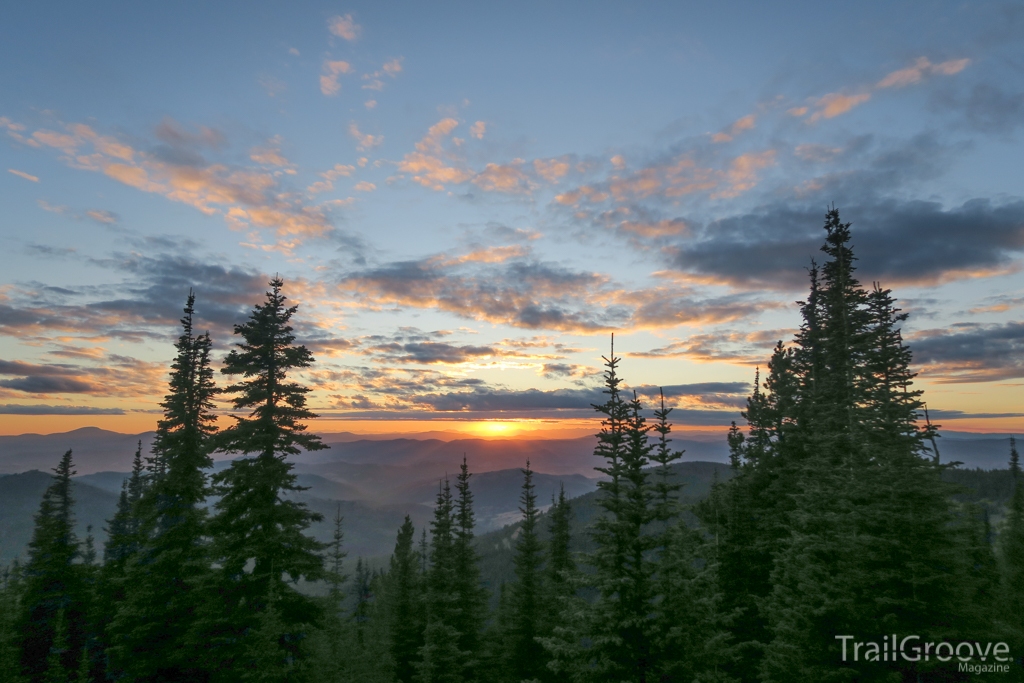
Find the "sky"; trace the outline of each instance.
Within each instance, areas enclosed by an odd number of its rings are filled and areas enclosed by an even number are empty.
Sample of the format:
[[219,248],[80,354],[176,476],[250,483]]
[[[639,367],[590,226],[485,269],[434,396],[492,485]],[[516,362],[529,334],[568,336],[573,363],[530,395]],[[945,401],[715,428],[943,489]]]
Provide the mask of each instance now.
[[451,431],[486,436],[561,436],[591,432],[612,334],[623,380],[650,405],[662,387],[678,430],[718,435],[738,414],[776,342],[793,338],[811,259],[819,258],[826,208],[834,204],[851,227],[861,283],[890,287],[909,317],[903,328],[933,420],[954,431],[1020,432],[1024,422],[1024,8],[1020,4],[919,2],[655,3],[101,2],[13,3],[0,29],[0,433],[52,433],[89,425],[135,433],[155,427],[185,297],[195,290],[198,327],[210,331],[219,360],[236,340],[232,332],[279,274],[293,304],[295,332],[317,360],[304,375],[318,431],[397,432]]

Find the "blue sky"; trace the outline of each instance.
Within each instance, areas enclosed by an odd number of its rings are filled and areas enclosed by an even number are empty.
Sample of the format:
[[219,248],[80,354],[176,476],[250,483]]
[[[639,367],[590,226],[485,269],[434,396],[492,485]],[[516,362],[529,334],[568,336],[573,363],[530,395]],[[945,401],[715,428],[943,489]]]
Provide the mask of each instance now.
[[367,430],[400,417],[408,425],[526,419],[515,428],[576,425],[587,415],[613,330],[627,382],[647,393],[666,385],[681,426],[712,428],[732,420],[774,342],[791,337],[810,259],[821,241],[825,207],[834,202],[853,227],[862,280],[890,286],[912,316],[906,327],[929,405],[953,429],[1010,430],[1024,424],[1021,378],[1024,374],[1024,197],[1020,171],[1024,94],[1024,10],[1000,3],[737,3],[700,7],[676,3],[443,4],[438,6],[373,3],[101,3],[44,7],[21,3],[0,23],[0,172],[0,432],[53,431],[89,423],[129,431],[154,424],[181,305],[193,286],[199,315],[222,352],[231,342],[231,330],[278,272],[299,309],[298,332],[320,361],[308,377],[326,428]]

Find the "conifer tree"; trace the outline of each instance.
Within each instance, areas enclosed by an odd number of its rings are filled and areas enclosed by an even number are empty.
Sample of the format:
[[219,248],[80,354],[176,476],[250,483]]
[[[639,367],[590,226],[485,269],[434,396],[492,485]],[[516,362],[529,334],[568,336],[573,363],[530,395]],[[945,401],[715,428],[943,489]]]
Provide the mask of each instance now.
[[[266,609],[272,590],[281,622],[287,630],[316,619],[317,605],[285,580],[318,580],[323,576],[322,545],[303,532],[321,517],[301,503],[283,498],[288,492],[301,491],[287,456],[325,448],[317,436],[305,433],[304,420],[316,417],[306,406],[307,387],[290,380],[290,374],[312,365],[313,356],[305,346],[296,345],[290,321],[298,306],[286,307],[282,279],[274,278],[264,303],[255,306],[247,322],[234,327],[241,339],[227,355],[222,372],[242,379],[223,391],[233,395],[234,409],[249,411],[248,415],[234,415],[235,424],[222,432],[217,444],[225,451],[254,456],[233,461],[230,468],[213,476],[215,491],[221,497],[208,527],[214,539],[214,556],[220,568],[218,590],[225,602],[218,610],[227,617],[216,627],[224,647],[219,657],[233,658],[238,637],[254,625],[258,614]],[[292,637],[288,645],[296,652]]]
[[65,615],[65,609],[62,607],[58,609],[55,621],[53,639],[46,660],[46,668],[42,683],[69,683],[69,670],[65,663],[69,649],[68,627]]
[[456,627],[460,614],[459,578],[456,574],[454,505],[449,483],[446,479],[439,489],[431,527],[432,536],[430,565],[426,579],[426,620],[415,680],[419,683],[464,683],[466,679],[466,662],[469,654],[459,648],[461,634]]
[[473,508],[473,497],[469,482],[471,474],[464,456],[456,482],[457,498],[455,502],[453,521],[453,539],[452,548],[456,581],[455,587],[458,598],[458,611],[453,625],[460,635],[459,649],[466,654],[466,681],[476,681],[479,674],[479,658],[481,651],[481,637],[485,619],[487,594],[481,583],[478,555],[474,543],[475,514]]
[[1024,643],[1024,585],[1024,477],[1021,473],[1020,461],[1015,438],[1011,436],[1009,466],[1013,482],[1013,495],[1008,505],[1003,528],[1000,534],[1001,555],[1003,570],[1003,583],[1005,594],[1005,608],[1017,632],[1018,642]]
[[412,683],[415,675],[419,649],[422,645],[424,623],[421,590],[420,561],[417,553],[413,548],[414,528],[410,518],[407,514],[398,532],[395,549],[390,561],[388,597],[392,657],[395,663],[396,680],[402,683]]
[[551,592],[557,595],[564,593],[568,582],[568,574],[575,571],[576,567],[570,550],[571,505],[565,495],[564,484],[560,484],[559,494],[557,500],[553,496],[549,516],[549,539],[545,571],[545,581]]
[[22,666],[16,641],[18,635],[15,630],[15,623],[16,615],[20,612],[21,574],[21,569],[16,559],[11,566],[5,566],[0,573],[0,683],[23,683],[24,679],[21,675]]
[[519,509],[523,517],[515,547],[514,561],[516,580],[510,585],[510,615],[507,631],[508,652],[507,673],[511,674],[510,680],[516,681],[540,678],[547,673],[545,651],[535,638],[544,634],[543,599],[545,590],[542,571],[543,549],[537,534],[537,520],[538,514],[532,478],[533,473],[527,460],[524,476]]
[[369,617],[371,596],[371,581],[372,577],[368,567],[360,556],[357,560],[354,588],[356,603],[353,615],[356,628],[356,642],[359,647],[364,647],[364,626]]
[[326,577],[329,587],[330,611],[339,615],[343,596],[342,586],[348,579],[343,570],[343,562],[347,554],[343,549],[344,534],[343,529],[343,517],[341,513],[341,506],[339,502],[335,517],[332,541],[328,548]]
[[653,447],[648,440],[649,428],[641,414],[641,403],[635,396],[629,403],[621,398],[617,373],[618,358],[612,355],[606,359],[605,390],[609,400],[593,407],[604,415],[594,454],[605,459],[606,465],[596,468],[610,479],[597,484],[603,491],[597,502],[605,513],[594,523],[593,534],[598,549],[589,559],[595,570],[594,584],[599,594],[591,619],[593,644],[596,650],[597,674],[607,680],[654,680],[658,667],[654,645],[654,579],[655,567],[651,552],[658,546],[660,539],[648,530],[648,525],[658,517],[657,498],[648,477],[647,467]]
[[[16,629],[19,634],[22,668],[32,683],[40,682],[53,663],[52,658],[57,656],[63,671],[75,671],[80,651],[84,643],[86,620],[82,571],[76,561],[80,556],[80,548],[74,529],[73,499],[71,478],[74,474],[71,450],[64,454],[54,471],[55,477],[45,492],[35,519],[35,526],[28,550],[28,559],[23,572],[24,584]],[[54,646],[59,635],[65,641]]]
[[137,680],[160,678],[202,680],[206,675],[196,647],[189,641],[205,599],[201,587],[208,575],[209,563],[205,537],[207,484],[205,470],[212,466],[213,437],[216,430],[212,401],[217,392],[210,363],[211,343],[209,334],[198,335],[194,328],[194,295],[190,290],[181,320],[182,331],[174,346],[177,352],[171,367],[168,393],[161,404],[165,412],[157,427],[152,458],[154,477],[143,491],[138,451],[127,498],[132,512],[126,525],[133,547],[128,548],[123,581],[125,595],[108,630],[111,643],[108,651],[113,668]]

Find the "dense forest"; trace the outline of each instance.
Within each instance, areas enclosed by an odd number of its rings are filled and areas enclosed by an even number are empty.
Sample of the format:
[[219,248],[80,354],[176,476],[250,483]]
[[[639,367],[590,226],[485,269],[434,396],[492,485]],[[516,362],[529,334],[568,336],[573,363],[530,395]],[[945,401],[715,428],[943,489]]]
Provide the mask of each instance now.
[[[319,543],[307,531],[321,516],[286,495],[300,489],[289,457],[324,447],[304,424],[314,417],[296,373],[314,363],[310,351],[297,344],[279,277],[242,325],[220,371],[230,383],[219,387],[211,361],[212,339],[193,328],[195,296],[189,293],[152,453],[137,452],[101,553],[74,531],[73,451],[65,452],[39,505],[27,558],[4,569],[0,586],[0,683],[119,681],[340,681],[421,683],[905,681],[971,680],[983,665],[1006,665],[1004,680],[1024,680],[1024,483],[1014,442],[1008,455],[1013,487],[997,521],[950,479],[990,484],[983,474],[950,477],[956,466],[939,458],[937,426],[928,421],[899,325],[905,320],[890,290],[858,283],[849,225],[832,209],[826,215],[822,264],[811,263],[799,332],[789,344],[778,343],[743,412],[747,425],[728,430],[732,472],[700,499],[686,497],[672,471],[682,454],[671,447],[671,411],[662,399],[652,412],[624,388],[615,347],[605,360],[603,418],[593,454],[601,478],[592,519],[582,530],[564,493],[541,515],[528,461],[523,472],[520,522],[511,536],[509,580],[493,586],[482,580],[471,475],[464,460],[456,478],[439,481],[430,529],[403,523],[385,569],[347,560],[342,515],[335,515],[333,542]],[[213,400],[222,395],[232,399],[234,425],[218,431]],[[230,467],[212,474],[213,453],[237,454]],[[914,656],[913,645],[933,644],[929,655]],[[894,648],[908,636],[916,637],[898,657]]]

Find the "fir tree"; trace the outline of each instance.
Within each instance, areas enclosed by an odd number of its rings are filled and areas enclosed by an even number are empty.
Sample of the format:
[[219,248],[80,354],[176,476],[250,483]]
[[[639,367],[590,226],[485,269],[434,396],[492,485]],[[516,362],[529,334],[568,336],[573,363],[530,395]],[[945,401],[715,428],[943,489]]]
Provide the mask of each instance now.
[[415,675],[419,649],[423,644],[423,608],[421,592],[420,559],[413,548],[414,530],[410,517],[406,515],[403,525],[398,531],[395,549],[390,561],[390,569],[388,575],[388,599],[391,640],[391,654],[395,664],[396,680],[402,683],[412,683]]
[[466,679],[466,662],[469,654],[459,648],[461,634],[456,627],[461,611],[459,589],[460,579],[456,574],[454,505],[449,483],[446,479],[440,487],[431,524],[432,542],[429,571],[427,575],[426,608],[426,621],[415,680],[419,683],[463,683]]
[[474,543],[475,516],[473,509],[473,497],[469,482],[471,476],[464,456],[456,482],[457,497],[453,516],[453,562],[456,580],[455,587],[459,608],[453,625],[460,635],[459,649],[467,655],[466,681],[477,680],[479,664],[478,660],[481,650],[481,636],[486,616],[486,593],[481,583],[479,560]]
[[535,638],[544,634],[544,620],[542,616],[544,590],[542,569],[543,551],[536,529],[538,513],[532,478],[533,473],[527,460],[526,468],[522,470],[524,478],[519,509],[523,517],[516,542],[514,560],[516,579],[510,586],[510,617],[507,624],[508,656],[507,670],[513,681],[539,678],[547,672],[545,651]]
[[552,497],[552,505],[548,516],[549,524],[548,528],[550,537],[545,568],[545,580],[553,594],[561,594],[565,592],[569,574],[575,571],[576,567],[570,550],[571,506],[565,495],[564,484],[560,484],[559,494],[557,500]]
[[12,566],[5,566],[0,573],[0,683],[23,683],[24,679],[21,675],[22,666],[17,645],[17,634],[15,630],[15,619],[20,610],[19,602],[21,590],[21,569],[16,559]]
[[1024,484],[1015,437],[1010,437],[1010,457],[1009,466],[1013,481],[1013,495],[1007,507],[1006,516],[1000,536],[1000,544],[1003,573],[1003,583],[1005,594],[1004,607],[1017,633],[1018,642],[1024,644],[1024,586]]
[[341,512],[341,505],[339,504],[335,515],[332,541],[328,548],[326,577],[329,587],[330,610],[335,614],[340,613],[343,596],[342,586],[348,580],[343,570],[343,562],[347,554],[343,549],[344,534],[343,529],[343,518]]
[[597,667],[595,673],[607,680],[654,680],[658,667],[653,646],[654,576],[655,569],[651,553],[659,544],[659,538],[648,530],[648,525],[658,517],[657,497],[648,479],[648,465],[653,447],[648,439],[649,428],[641,414],[641,405],[636,396],[629,403],[621,398],[617,373],[618,358],[611,354],[606,360],[605,389],[608,399],[604,404],[594,406],[604,417],[594,454],[605,459],[605,466],[594,468],[608,476],[608,481],[598,482],[602,492],[597,502],[605,513],[594,523],[593,536],[598,548],[590,559],[595,571],[594,584],[599,594],[591,620]]
[[65,615],[65,611],[62,606],[58,611],[55,619],[53,639],[46,660],[46,667],[42,683],[69,683],[70,678],[68,668],[65,663],[69,649],[68,640],[68,628]]
[[158,423],[151,462],[154,476],[144,491],[140,489],[141,476],[138,452],[127,492],[131,513],[126,524],[131,545],[117,549],[118,554],[127,556],[124,572],[124,598],[108,630],[111,641],[109,653],[112,666],[139,681],[156,678],[201,680],[207,676],[198,657],[199,651],[189,639],[206,598],[200,589],[208,574],[209,562],[205,539],[207,482],[204,470],[212,466],[213,437],[216,430],[212,401],[217,392],[210,363],[211,341],[208,334],[198,335],[194,329],[194,293],[189,293],[181,321],[182,332],[175,344],[177,352],[170,369],[169,391],[161,404],[165,413]]
[[[295,590],[285,579],[319,580],[323,574],[320,543],[303,533],[320,516],[308,510],[305,505],[282,496],[300,490],[288,456],[325,447],[315,435],[305,433],[305,426],[300,421],[316,417],[306,406],[307,387],[289,380],[289,373],[311,366],[314,358],[305,346],[297,346],[289,322],[298,307],[286,307],[280,278],[273,279],[265,302],[255,306],[247,322],[234,327],[241,339],[226,357],[222,373],[243,378],[224,390],[233,395],[234,409],[251,411],[247,416],[234,416],[235,424],[221,433],[218,445],[226,451],[255,457],[234,460],[230,468],[213,476],[215,492],[221,496],[209,528],[214,540],[215,558],[220,567],[218,590],[225,602],[219,610],[226,618],[220,620],[218,640],[226,646],[219,656],[231,659],[238,635],[255,626],[256,616],[266,608],[271,591],[276,597],[280,622],[289,630],[315,618],[316,602]],[[290,638],[287,645],[296,651]]]
[[356,630],[356,641],[359,647],[364,647],[364,626],[369,617],[372,596],[371,583],[371,572],[360,556],[357,560],[354,589],[356,604],[353,614]]
[[[32,683],[40,681],[53,664],[53,657],[58,656],[63,671],[75,671],[80,650],[84,643],[86,620],[82,570],[76,561],[80,556],[79,544],[75,535],[71,476],[75,475],[70,449],[64,455],[54,472],[54,479],[45,492],[35,519],[35,527],[28,551],[28,561],[24,569],[24,584],[16,629],[19,634],[22,668]],[[58,636],[65,640],[55,645]]]

